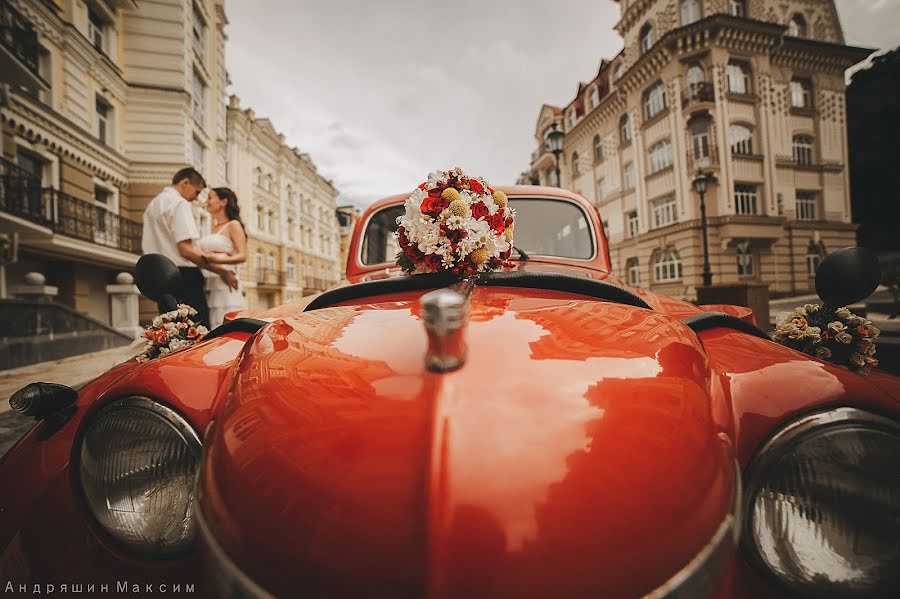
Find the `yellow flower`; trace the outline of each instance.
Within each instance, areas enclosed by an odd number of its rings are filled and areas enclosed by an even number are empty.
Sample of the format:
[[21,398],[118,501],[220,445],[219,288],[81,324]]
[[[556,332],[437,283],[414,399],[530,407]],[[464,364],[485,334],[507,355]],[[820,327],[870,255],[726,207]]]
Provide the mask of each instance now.
[[461,198],[459,191],[451,187],[447,187],[449,188],[444,189],[441,195],[442,198],[451,202],[459,201]]
[[479,248],[471,252],[469,256],[472,262],[477,265],[480,265],[486,262],[488,258],[488,251],[484,248]]
[[495,190],[492,195],[495,203],[501,208],[505,208],[508,203],[508,199],[505,193],[500,190]]
[[504,234],[507,241],[507,242],[512,243],[514,234],[515,223],[514,222],[508,227],[507,227]]
[[[467,217],[469,214],[469,209],[465,202],[461,199],[452,200],[448,207],[450,214],[460,217]],[[442,195],[446,194],[446,192],[451,190],[456,192],[456,189],[448,188]],[[459,197],[458,191],[456,194]]]

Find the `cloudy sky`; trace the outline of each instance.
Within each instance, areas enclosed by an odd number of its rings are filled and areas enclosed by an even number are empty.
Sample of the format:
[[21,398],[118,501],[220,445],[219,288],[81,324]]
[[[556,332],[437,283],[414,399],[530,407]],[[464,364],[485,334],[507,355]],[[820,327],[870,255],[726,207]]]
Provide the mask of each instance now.
[[[226,0],[228,18],[226,58],[232,84],[229,90],[258,115],[268,117],[290,143],[309,153],[323,175],[333,180],[341,193],[340,202],[364,206],[381,197],[410,190],[433,170],[457,165],[496,184],[511,184],[529,164],[536,118],[542,103],[565,104],[574,96],[578,83],[594,77],[601,58],[615,56],[623,44],[612,28],[618,19],[618,5],[610,0],[457,0],[451,2],[432,0]],[[836,0],[848,44],[877,48],[900,46],[900,0]]]

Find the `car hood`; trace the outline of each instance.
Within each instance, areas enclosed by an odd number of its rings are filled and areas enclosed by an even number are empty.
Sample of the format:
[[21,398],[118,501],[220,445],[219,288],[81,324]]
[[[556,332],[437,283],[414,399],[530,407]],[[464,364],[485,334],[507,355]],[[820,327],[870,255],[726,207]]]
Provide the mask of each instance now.
[[284,318],[268,326],[244,351],[229,394],[209,436],[200,486],[202,514],[216,540],[238,567],[266,589],[285,596],[638,596],[660,585],[681,568],[707,543],[733,506],[734,452],[719,424],[706,358],[695,334],[675,319],[654,311],[557,292],[501,288],[476,288],[472,295],[466,364],[454,373],[438,374],[424,370],[426,337],[416,297],[374,304],[329,307]]

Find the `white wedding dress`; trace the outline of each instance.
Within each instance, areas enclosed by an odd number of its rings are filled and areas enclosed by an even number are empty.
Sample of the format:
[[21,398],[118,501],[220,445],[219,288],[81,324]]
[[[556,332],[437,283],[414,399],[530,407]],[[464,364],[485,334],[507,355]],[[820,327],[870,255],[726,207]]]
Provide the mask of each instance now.
[[[228,312],[245,309],[245,304],[241,286],[236,289],[231,289],[219,275],[207,270],[202,270],[206,280],[206,293],[211,325],[213,329],[224,322],[224,315]],[[213,233],[200,239],[198,243],[201,250],[206,251],[225,253],[231,255],[236,251],[230,238],[218,233]],[[219,265],[227,269],[237,272],[237,265]]]

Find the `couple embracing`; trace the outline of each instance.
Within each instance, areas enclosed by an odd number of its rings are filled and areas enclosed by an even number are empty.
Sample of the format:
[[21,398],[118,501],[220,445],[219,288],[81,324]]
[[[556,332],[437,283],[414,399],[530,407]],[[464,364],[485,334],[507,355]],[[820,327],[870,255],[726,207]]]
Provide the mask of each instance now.
[[201,238],[190,207],[207,185],[200,173],[192,168],[183,168],[176,173],[170,186],[165,187],[148,205],[144,213],[142,241],[143,254],[157,253],[166,256],[178,266],[182,276],[182,289],[178,301],[196,308],[200,322],[210,329],[222,324],[226,312],[244,309],[244,301],[235,266],[246,261],[247,241],[235,192],[225,187],[209,189],[206,208],[212,218],[212,233]]

